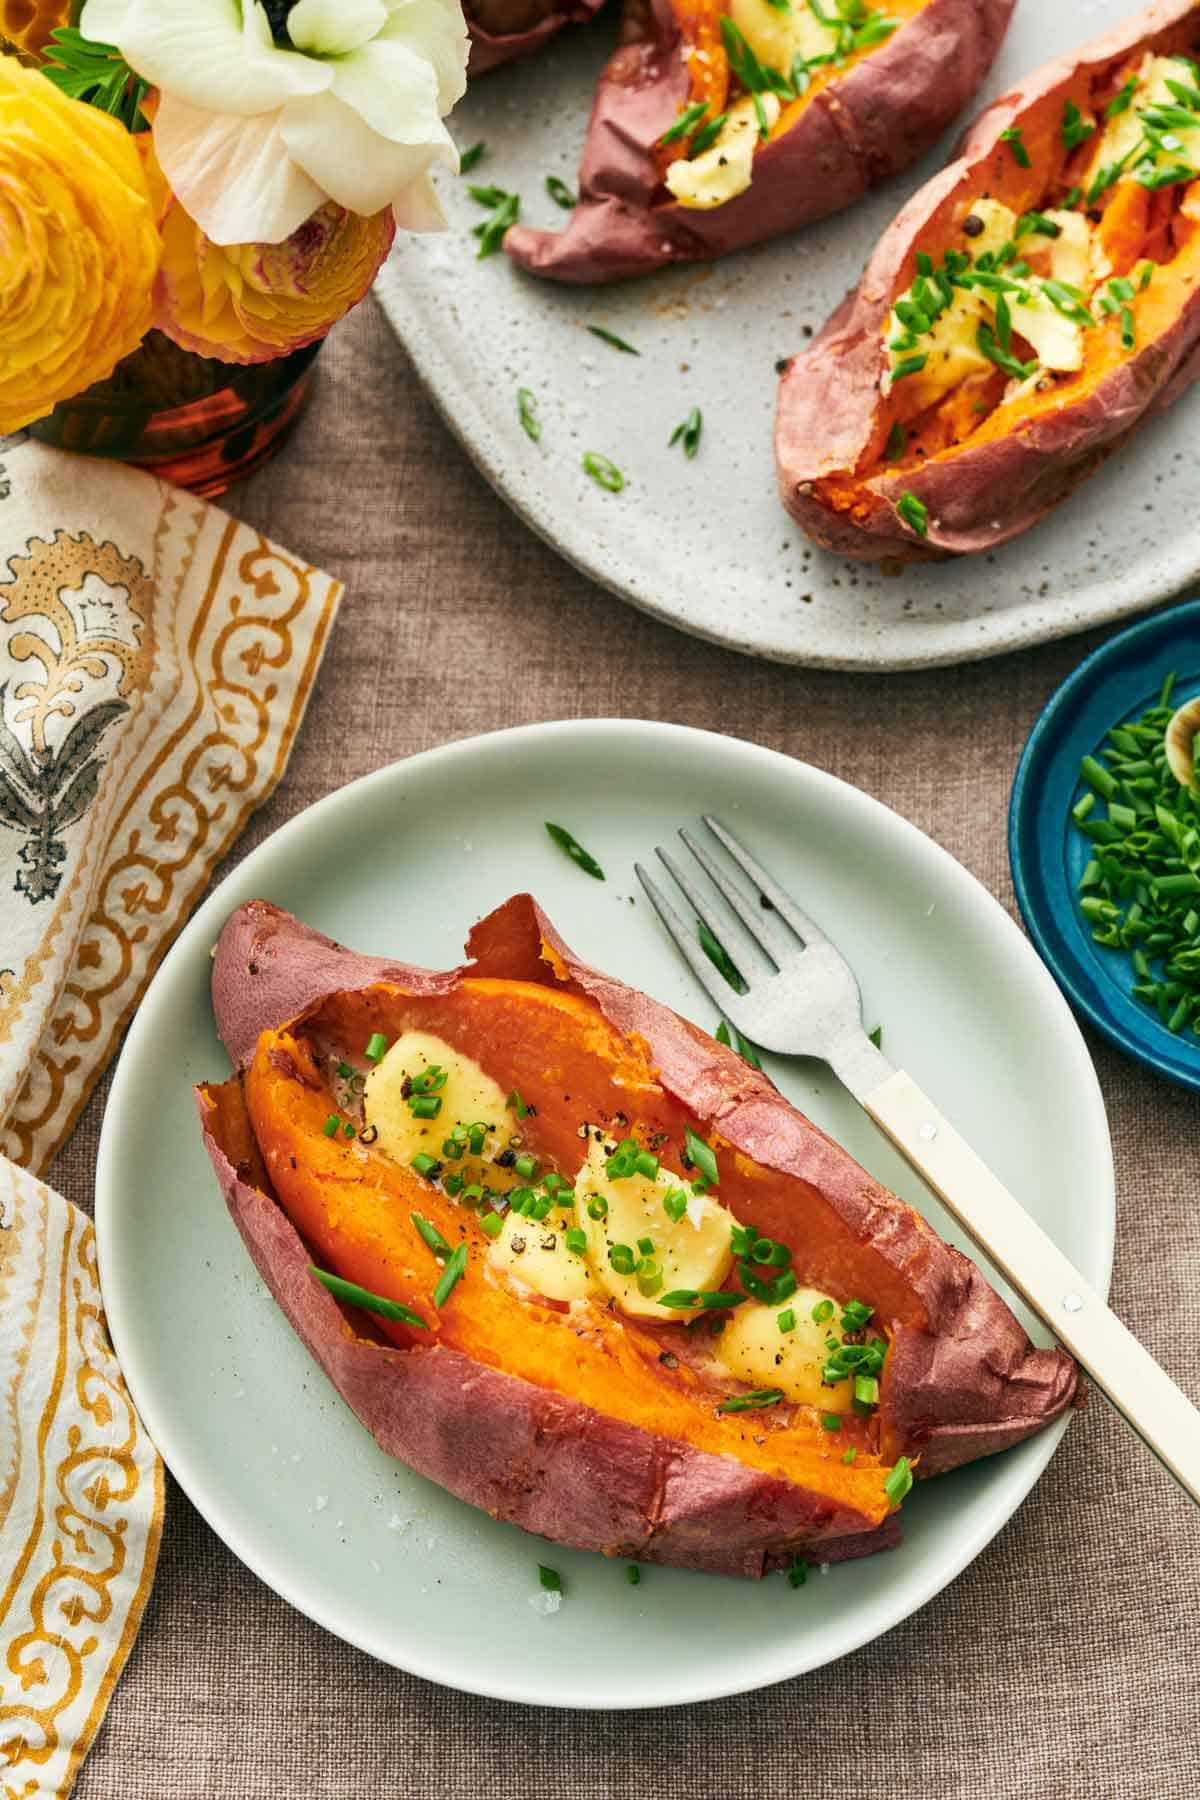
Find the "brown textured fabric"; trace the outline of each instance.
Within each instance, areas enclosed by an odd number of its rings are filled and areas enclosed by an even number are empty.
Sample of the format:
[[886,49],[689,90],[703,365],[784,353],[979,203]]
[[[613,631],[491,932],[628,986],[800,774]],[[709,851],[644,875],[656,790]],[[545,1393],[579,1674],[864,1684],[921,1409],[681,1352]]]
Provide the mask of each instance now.
[[[953,1586],[888,1636],[828,1669],[756,1694],[692,1709],[612,1717],[523,1710],[445,1691],[375,1663],[302,1618],[245,1571],[172,1487],[159,1574],[139,1640],[76,1790],[77,1800],[477,1800],[611,1800],[788,1795],[807,1800],[1195,1800],[1200,1791],[1200,1516],[1100,1401],[1093,1402],[1016,1518]],[[1004,832],[1008,788],[1023,739],[1051,690],[1099,639],[1079,638],[993,663],[878,679],[778,669],[685,638],[613,600],[564,565],[494,498],[440,423],[376,310],[369,305],[340,328],[324,353],[314,406],[283,456],[230,497],[238,514],[347,582],[347,594],[287,777],[236,846],[239,857],[304,805],[386,761],[488,728],[558,717],[621,715],[671,719],[752,739],[813,761],[874,794],[930,832],[1011,906]],[[1115,1305],[1194,1397],[1200,1398],[1200,1103],[1093,1042],[1116,1144],[1119,1201]],[[50,1174],[62,1193],[89,1207],[103,1090]]]

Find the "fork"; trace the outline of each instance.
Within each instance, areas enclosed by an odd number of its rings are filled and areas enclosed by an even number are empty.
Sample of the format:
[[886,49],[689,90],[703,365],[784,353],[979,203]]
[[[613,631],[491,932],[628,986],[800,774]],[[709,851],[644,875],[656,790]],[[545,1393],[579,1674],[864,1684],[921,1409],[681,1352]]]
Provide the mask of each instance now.
[[825,932],[715,818],[704,814],[704,823],[753,888],[753,897],[689,830],[680,830],[684,844],[745,930],[743,941],[718,914],[705,891],[661,846],[656,853],[700,920],[729,949],[746,985],[741,995],[719,974],[697,938],[640,863],[634,865],[639,880],[666,930],[704,989],[738,1032],[768,1051],[824,1061],[1055,1336],[1068,1348],[1096,1385],[1196,1503],[1200,1505],[1200,1413],[911,1078],[890,1063],[863,1028],[860,988],[852,969]]

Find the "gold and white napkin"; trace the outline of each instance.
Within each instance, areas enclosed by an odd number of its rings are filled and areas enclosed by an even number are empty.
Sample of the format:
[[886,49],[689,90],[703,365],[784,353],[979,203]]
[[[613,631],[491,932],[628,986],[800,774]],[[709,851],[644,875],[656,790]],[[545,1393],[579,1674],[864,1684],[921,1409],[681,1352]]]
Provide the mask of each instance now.
[[69,1134],[161,957],[250,814],[273,789],[285,768],[341,594],[340,584],[204,502],[129,468],[67,456],[20,435],[0,441],[0,1797],[11,1800],[67,1794],[133,1641],[153,1576],[162,1516],[162,1469],[131,1404],[104,1330],[91,1225],[38,1178]]

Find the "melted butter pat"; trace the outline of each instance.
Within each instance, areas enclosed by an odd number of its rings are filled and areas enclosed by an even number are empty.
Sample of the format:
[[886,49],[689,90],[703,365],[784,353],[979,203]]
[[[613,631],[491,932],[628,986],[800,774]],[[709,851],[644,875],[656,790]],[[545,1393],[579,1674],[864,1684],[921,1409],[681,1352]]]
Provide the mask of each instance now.
[[[735,1220],[728,1210],[707,1196],[694,1199],[678,1221],[671,1220],[662,1203],[668,1190],[686,1185],[681,1178],[661,1169],[655,1180],[639,1175],[614,1179],[607,1177],[605,1147],[590,1137],[587,1158],[575,1184],[576,1221],[588,1235],[588,1258],[598,1285],[615,1300],[620,1310],[630,1315],[684,1321],[695,1313],[662,1307],[655,1297],[641,1293],[636,1274],[621,1274],[612,1267],[609,1254],[613,1245],[627,1245],[639,1259],[638,1239],[653,1239],[652,1258],[663,1274],[659,1294],[681,1289],[714,1291],[721,1289],[732,1266],[731,1235]],[[598,1195],[608,1203],[607,1217],[598,1221],[588,1216],[588,1202]]]
[[[714,1354],[731,1375],[753,1388],[780,1388],[788,1400],[832,1413],[848,1413],[852,1410],[853,1390],[849,1378],[827,1386],[822,1379],[822,1369],[828,1358],[827,1335],[836,1335],[839,1310],[831,1297],[818,1291],[801,1288],[785,1302],[795,1315],[796,1329],[782,1333],[777,1322],[783,1307],[748,1302],[737,1308],[714,1345]],[[812,1319],[813,1308],[827,1299],[835,1306],[830,1322],[819,1324]]]
[[[1166,106],[1176,109],[1181,105],[1168,84],[1171,80],[1194,88],[1196,84],[1194,68],[1180,59],[1150,55],[1145,57],[1138,72],[1137,83],[1130,105],[1106,123],[1097,137],[1088,172],[1088,183],[1103,169],[1131,157],[1130,170],[1144,159],[1137,153],[1145,138],[1139,111],[1148,106]],[[1187,163],[1200,170],[1200,116],[1193,128],[1172,129],[1171,136],[1178,142],[1165,149],[1148,148],[1148,160],[1157,167],[1176,162]]]
[[[443,1161],[442,1143],[455,1126],[481,1122],[490,1126],[482,1158],[469,1156],[445,1164],[471,1181],[478,1180],[486,1159],[488,1184],[503,1190],[520,1182],[511,1170],[495,1166],[489,1159],[505,1146],[516,1124],[507,1110],[505,1093],[480,1065],[433,1034],[413,1031],[402,1033],[367,1077],[363,1097],[365,1121],[376,1130],[375,1148],[405,1165],[421,1152]],[[414,1117],[403,1091],[405,1082],[435,1064],[447,1072],[446,1084],[438,1091],[443,1105],[433,1120]]]
[[768,0],[731,0],[727,13],[761,63],[789,76],[794,60],[798,55],[804,61],[833,54],[839,48],[838,30],[820,22],[805,0],[796,0],[792,6],[784,8],[771,5]]
[[488,1247],[488,1266],[503,1280],[549,1298],[567,1302],[585,1299],[597,1291],[586,1256],[568,1250],[565,1239],[566,1230],[574,1224],[574,1216],[569,1208],[551,1212],[544,1221],[538,1222],[520,1215],[507,1214],[501,1233]]
[[[754,152],[760,140],[758,116],[752,96],[745,96],[729,108],[721,133],[709,148],[693,159],[680,158],[669,164],[664,177],[667,188],[682,205],[696,209],[710,209],[722,205],[748,188],[751,183]],[[779,117],[780,103],[776,96],[766,93],[758,96],[769,129]]]
[[[1038,281],[1039,272],[1077,289],[1086,297],[1094,285],[1093,235],[1085,216],[1074,211],[1054,211],[1044,215],[1061,229],[1057,237],[1029,231],[1016,243],[1019,254],[1036,272],[1026,280],[1026,293],[1007,293],[1014,331],[1027,340],[1043,369],[1067,372],[1079,371],[1084,362],[1084,327],[1064,315],[1046,296]],[[884,382],[885,395],[891,388],[891,370],[905,357],[923,352],[927,358],[924,370],[903,379],[902,389],[910,416],[930,406],[972,376],[989,373],[993,365],[978,347],[977,336],[981,323],[994,325],[996,294],[985,288],[954,288],[954,299],[910,350],[889,350],[889,370]],[[995,254],[1014,238],[1018,220],[1013,210],[998,202],[982,198],[971,206],[971,213],[983,222],[983,232],[967,241],[973,262],[986,253]],[[905,333],[905,327],[894,311],[890,316],[886,337],[888,344]]]

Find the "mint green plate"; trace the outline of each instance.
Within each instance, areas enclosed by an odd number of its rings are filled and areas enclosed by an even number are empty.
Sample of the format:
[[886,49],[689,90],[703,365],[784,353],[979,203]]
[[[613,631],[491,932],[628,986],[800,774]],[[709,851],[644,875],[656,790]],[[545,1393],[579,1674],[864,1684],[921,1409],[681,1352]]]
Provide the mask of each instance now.
[[[916,1490],[904,1506],[904,1547],[832,1571],[795,1591],[780,1577],[758,1584],[647,1567],[635,1588],[621,1564],[560,1549],[473,1511],[382,1454],[313,1364],[258,1278],[218,1195],[193,1118],[191,1084],[227,1071],[209,1011],[210,949],[230,909],[263,895],[353,946],[440,967],[457,962],[468,925],[516,889],[533,890],[576,950],[711,1028],[714,1014],[635,889],[631,865],[707,809],[726,819],[834,935],[862,978],[868,1024],[882,1023],[884,1046],[938,1101],[1100,1291],[1107,1292],[1113,1239],[1114,1174],[1103,1104],[1084,1042],[1054,983],[1006,913],[962,867],[900,817],[829,775],[749,744],[672,726],[620,721],[538,725],[450,745],[380,771],[316,805],[251,854],[200,909],[157,974],[128,1035],[104,1123],[97,1177],[97,1226],[103,1291],[114,1341],[142,1417],[182,1487],[230,1548],[269,1585],[313,1619],[379,1658],[447,1685],[539,1705],[612,1709],[695,1702],[802,1674],[858,1647],[928,1602],[987,1544],[1026,1495],[1054,1451],[1062,1429]],[[936,1203],[828,1074],[815,1065],[766,1059],[782,1091],[955,1241],[962,1241]],[[603,886],[580,873],[545,836],[545,818],[568,825],[607,870]],[[558,1568],[566,1591],[558,1612],[545,1612],[536,1565]]]

